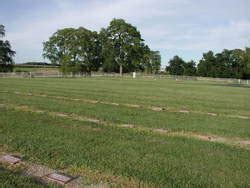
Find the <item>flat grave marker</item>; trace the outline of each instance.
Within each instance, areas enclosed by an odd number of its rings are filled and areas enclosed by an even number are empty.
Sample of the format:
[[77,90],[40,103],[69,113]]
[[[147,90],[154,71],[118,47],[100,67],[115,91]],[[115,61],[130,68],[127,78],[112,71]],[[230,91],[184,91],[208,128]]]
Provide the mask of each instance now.
[[48,175],[47,175],[46,179],[47,178],[51,181],[59,184],[64,185],[73,180],[74,178],[70,176],[60,173],[52,173]]
[[4,155],[0,157],[0,161],[5,162],[3,163],[8,163],[12,165],[19,163],[21,160],[20,158],[15,156],[9,155]]

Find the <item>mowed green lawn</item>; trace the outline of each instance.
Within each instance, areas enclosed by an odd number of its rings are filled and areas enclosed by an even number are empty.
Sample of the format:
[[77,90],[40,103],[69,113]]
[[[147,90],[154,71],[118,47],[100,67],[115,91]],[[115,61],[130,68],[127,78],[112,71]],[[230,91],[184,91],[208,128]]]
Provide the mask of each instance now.
[[[112,182],[116,185],[131,186],[145,185],[154,186],[166,186],[177,187],[181,186],[202,187],[245,187],[250,186],[250,152],[249,147],[240,147],[227,144],[205,141],[192,138],[154,133],[150,131],[143,131],[137,128],[163,129],[176,132],[201,135],[213,135],[223,138],[250,141],[250,86],[242,87],[223,83],[199,81],[180,81],[161,79],[151,79],[107,78],[101,77],[99,78],[78,78],[74,79],[52,78],[39,78],[28,79],[0,78],[0,145],[3,149],[22,153],[28,160],[46,165],[53,168],[62,168],[67,170],[71,173],[82,175],[91,180]],[[106,122],[111,126],[104,126],[98,123],[79,121],[64,117],[52,116],[52,112],[82,116]],[[45,113],[39,113],[12,108],[7,106],[25,106],[31,109],[41,110]],[[115,126],[122,124],[131,124],[137,127],[132,129]],[[154,111],[149,107],[165,107],[165,111]],[[88,100],[98,100],[99,103],[88,102]],[[141,105],[137,108],[131,107],[130,105]],[[190,113],[179,113],[181,109]]]

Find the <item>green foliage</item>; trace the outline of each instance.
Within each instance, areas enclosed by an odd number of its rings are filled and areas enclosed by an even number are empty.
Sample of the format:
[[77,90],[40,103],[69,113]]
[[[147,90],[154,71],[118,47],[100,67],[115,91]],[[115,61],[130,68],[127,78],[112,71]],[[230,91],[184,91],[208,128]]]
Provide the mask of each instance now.
[[184,73],[183,74],[187,76],[195,76],[196,74],[196,63],[192,60],[184,64]]
[[243,58],[242,58],[243,60],[241,62],[242,70],[241,68],[242,77],[245,79],[250,79],[250,48],[246,48],[245,51],[244,55],[243,53]]
[[90,31],[81,27],[77,29],[67,28],[59,30],[50,37],[48,41],[44,43],[44,51],[43,56],[49,59],[52,63],[56,64],[60,64],[61,70],[64,73],[74,73],[72,74],[81,73],[86,73],[90,74],[92,70],[97,70],[100,65],[100,58],[99,53],[100,55],[101,46],[100,42],[98,38],[98,33]]
[[148,53],[146,53],[146,55],[149,54],[149,57],[147,56],[145,56],[149,58],[146,59],[146,58],[143,59],[144,63],[144,69],[145,69],[147,73],[157,73],[160,69],[161,63],[161,59],[160,52],[158,51],[151,51]]
[[100,33],[103,43],[102,52],[103,58],[107,60],[104,61],[105,67],[115,68],[115,66],[111,67],[109,65],[110,62],[106,62],[108,61],[115,62],[119,67],[120,74],[122,74],[124,68],[129,72],[133,71],[138,70],[143,62],[142,61],[146,53],[148,53],[140,33],[135,26],[125,22],[125,20],[121,19],[113,19],[110,24],[106,29],[102,29]]
[[169,62],[169,66],[166,69],[170,74],[175,75],[183,75],[184,73],[184,67],[185,61],[181,58],[178,56],[174,56],[173,59],[172,58]]
[[[13,67],[14,63],[13,57],[15,54],[15,52],[11,49],[11,45],[10,45],[9,41],[5,40],[0,40],[0,72],[11,72],[13,71]],[[5,32],[4,27],[3,25],[0,25],[0,39],[5,36]]]
[[220,53],[215,54],[211,51],[204,53],[202,58],[199,62],[197,68],[194,61],[186,62],[179,57],[174,55],[174,58],[169,61],[169,66],[166,67],[166,70],[171,74],[175,75],[179,75],[196,76],[196,75],[206,77],[230,78],[245,79],[250,79],[250,48],[246,48],[245,50],[237,49],[229,50],[225,49]]
[[61,71],[66,74],[71,73],[75,74],[78,73],[90,73],[97,70],[101,67],[106,72],[121,72],[144,71],[145,69],[156,72],[159,70],[161,61],[159,52],[151,52],[148,46],[145,45],[140,33],[135,26],[125,22],[123,19],[113,19],[110,24],[106,29],[101,29],[100,33],[94,32],[81,27],[77,29],[71,28],[67,28],[59,30],[50,37],[48,41],[44,43],[43,56],[48,59],[54,64],[59,64],[61,67]]
[[198,74],[201,76],[207,77],[211,77],[216,73],[215,68],[216,63],[216,59],[213,52],[211,51],[208,52],[203,54],[203,58],[200,61],[198,65]]
[[214,55],[212,51],[203,54],[203,57],[200,61],[198,65],[198,74],[201,76],[215,77],[230,78],[236,78],[249,79],[250,77],[250,63],[249,52],[249,48],[244,49],[246,50],[237,49],[231,50],[224,49],[221,53],[218,53]]

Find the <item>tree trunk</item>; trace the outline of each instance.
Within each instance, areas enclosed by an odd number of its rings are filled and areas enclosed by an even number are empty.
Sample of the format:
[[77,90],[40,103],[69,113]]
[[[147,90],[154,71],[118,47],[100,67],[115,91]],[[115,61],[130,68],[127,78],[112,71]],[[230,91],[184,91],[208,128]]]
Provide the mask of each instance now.
[[120,65],[120,76],[122,76],[123,70],[123,68],[121,64]]

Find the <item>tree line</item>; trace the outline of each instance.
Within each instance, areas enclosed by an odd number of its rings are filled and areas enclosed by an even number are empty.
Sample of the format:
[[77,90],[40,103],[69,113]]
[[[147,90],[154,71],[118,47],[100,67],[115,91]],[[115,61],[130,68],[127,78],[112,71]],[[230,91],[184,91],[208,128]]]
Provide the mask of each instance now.
[[191,60],[191,61],[186,62],[178,56],[174,56],[169,62],[169,66],[166,66],[166,71],[173,75],[199,76],[206,77],[230,78],[245,79],[250,79],[250,48],[246,47],[244,50],[240,49],[235,49],[231,50],[225,49],[219,53],[215,53],[211,51],[204,53],[202,59],[198,62],[197,67],[195,62]]
[[[103,28],[98,32],[81,27],[77,28],[66,28],[57,30],[47,41],[43,43],[43,57],[49,59],[52,64],[59,65],[60,69],[63,73],[84,74],[91,74],[91,71],[118,72],[120,73],[137,71],[149,73],[158,73],[161,66],[161,56],[159,51],[152,51],[143,39],[138,29],[134,26],[122,19],[113,19],[109,24],[107,28]],[[244,50],[240,49],[236,49],[230,50],[226,49],[219,53],[215,53],[211,51],[204,53],[201,60],[197,63],[192,60],[187,62],[178,56],[174,56],[168,63],[166,70],[169,74],[178,75],[212,77],[232,78],[245,79],[250,79],[250,48],[246,47]],[[9,72],[13,70],[14,61],[13,60],[15,53],[11,48],[10,42],[3,39],[5,35],[5,30],[4,26],[0,24],[0,72]]]
[[59,64],[62,72],[65,73],[72,73],[91,74],[91,71],[101,70],[107,72],[119,72],[121,75],[123,72],[144,71],[151,73],[155,73],[160,70],[161,62],[161,58],[158,51],[152,51],[145,43],[136,27],[126,22],[122,19],[113,19],[107,28],[102,28],[100,32],[92,31],[82,27],[76,28],[68,28],[60,29],[51,36],[48,41],[44,42],[43,56],[48,59],[54,64]]

